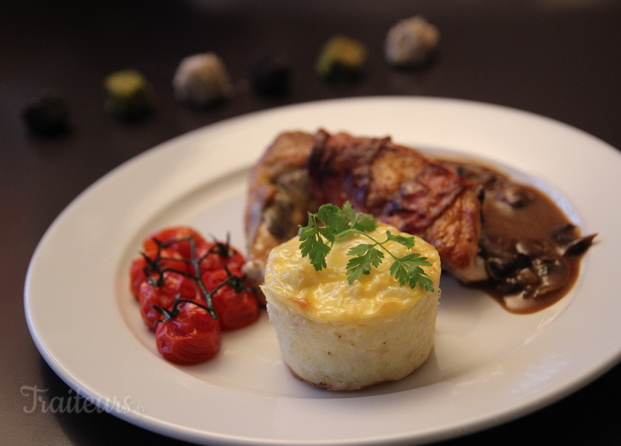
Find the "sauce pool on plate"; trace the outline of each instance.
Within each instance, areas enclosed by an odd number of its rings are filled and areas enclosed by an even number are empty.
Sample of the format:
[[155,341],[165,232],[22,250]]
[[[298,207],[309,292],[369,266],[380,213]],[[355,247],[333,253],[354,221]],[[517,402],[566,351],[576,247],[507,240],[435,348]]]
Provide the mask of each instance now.
[[580,231],[548,196],[536,188],[515,182],[504,174],[490,167],[468,161],[456,160],[441,160],[443,164],[480,186],[480,197],[482,201],[482,237],[479,247],[487,280],[467,285],[486,292],[512,313],[525,314],[537,312],[554,304],[567,294],[574,284],[579,273],[581,256],[591,245],[596,234],[583,237]]

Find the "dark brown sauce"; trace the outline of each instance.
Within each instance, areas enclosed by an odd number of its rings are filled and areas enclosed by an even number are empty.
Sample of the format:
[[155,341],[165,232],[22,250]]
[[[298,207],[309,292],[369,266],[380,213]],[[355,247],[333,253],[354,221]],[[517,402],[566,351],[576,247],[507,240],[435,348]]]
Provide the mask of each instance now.
[[488,293],[509,312],[520,314],[530,314],[551,306],[565,296],[576,282],[580,268],[580,259],[591,244],[594,236],[581,237],[580,231],[547,195],[533,187],[515,182],[506,175],[490,167],[468,161],[442,160],[441,162],[481,187],[482,211],[482,235],[478,253],[483,259],[488,280],[467,285]]

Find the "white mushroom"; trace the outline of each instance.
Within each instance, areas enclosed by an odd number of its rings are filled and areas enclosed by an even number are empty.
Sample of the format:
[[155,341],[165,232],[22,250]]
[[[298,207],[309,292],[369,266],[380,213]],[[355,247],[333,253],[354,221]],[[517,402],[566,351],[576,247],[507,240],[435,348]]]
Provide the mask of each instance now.
[[224,64],[220,58],[214,53],[204,53],[187,57],[183,59],[177,69],[172,82],[174,90],[175,98],[191,106],[200,108],[212,105],[217,102],[226,98],[232,93],[232,85],[228,74]]
[[389,64],[399,66],[404,66],[421,65],[427,61],[438,45],[440,34],[437,28],[421,16],[415,16],[399,22],[390,29],[385,40],[384,50],[386,59]]

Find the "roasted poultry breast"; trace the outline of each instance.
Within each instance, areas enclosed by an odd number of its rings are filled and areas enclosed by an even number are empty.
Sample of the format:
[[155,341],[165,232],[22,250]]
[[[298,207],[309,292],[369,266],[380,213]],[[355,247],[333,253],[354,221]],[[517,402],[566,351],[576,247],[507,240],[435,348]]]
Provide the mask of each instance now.
[[379,220],[397,227],[401,231],[421,236],[436,247],[441,257],[443,267],[464,281],[478,280],[476,261],[481,228],[480,215],[480,201],[477,195],[477,187],[447,168],[435,162],[413,149],[395,144],[388,138],[354,137],[346,133],[330,134],[322,129],[313,134],[302,132],[284,132],[277,137],[251,171],[245,217],[248,262],[244,270],[253,281],[260,284],[268,254],[272,248],[296,235],[299,225],[305,225],[308,212],[315,212],[319,205],[330,202],[339,206],[349,200],[357,211],[371,214]]
[[[257,287],[263,282],[265,265],[271,249],[297,235],[298,225],[305,225],[308,217],[308,212],[315,212],[318,206],[309,193],[307,161],[314,142],[313,135],[305,132],[286,132],[279,135],[266,150],[250,172],[248,194],[245,211],[244,227],[246,236],[247,260],[243,270],[249,281]],[[260,304],[264,304],[264,297],[259,293]]]
[[356,210],[373,215],[377,219],[391,225],[404,232],[420,236],[435,246],[441,256],[443,268],[462,275],[471,269],[476,259],[481,229],[481,205],[476,186],[446,167],[435,162],[413,149],[395,144],[388,138],[377,138],[354,137],[346,133],[330,134],[320,129],[314,136],[314,143],[308,160],[309,194],[318,203],[332,203],[340,206],[346,201],[350,201]]

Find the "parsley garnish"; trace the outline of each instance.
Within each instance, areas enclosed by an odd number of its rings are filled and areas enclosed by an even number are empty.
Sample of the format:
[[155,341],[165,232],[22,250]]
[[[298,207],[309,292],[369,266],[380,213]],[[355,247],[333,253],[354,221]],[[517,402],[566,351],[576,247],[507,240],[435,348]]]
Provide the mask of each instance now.
[[321,206],[317,213],[309,213],[307,226],[299,228],[300,246],[302,257],[308,257],[317,272],[326,267],[326,257],[335,242],[353,233],[362,234],[374,243],[368,244],[360,244],[349,249],[347,255],[352,257],[347,264],[347,276],[349,285],[363,275],[367,275],[381,264],[386,253],[392,257],[394,261],[390,268],[390,274],[396,278],[401,286],[406,284],[411,288],[418,286],[428,291],[434,291],[433,283],[421,266],[432,266],[429,261],[418,253],[411,253],[399,258],[391,253],[384,245],[389,241],[396,242],[408,248],[414,248],[415,238],[398,235],[394,235],[389,231],[385,232],[386,239],[380,242],[368,234],[378,228],[378,222],[370,215],[356,212],[348,200],[341,208],[333,204],[326,204]]

